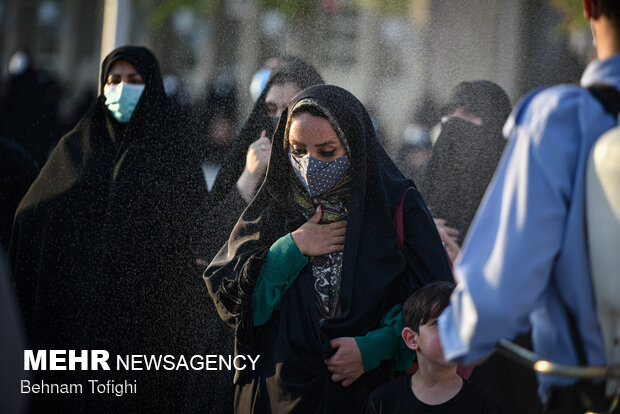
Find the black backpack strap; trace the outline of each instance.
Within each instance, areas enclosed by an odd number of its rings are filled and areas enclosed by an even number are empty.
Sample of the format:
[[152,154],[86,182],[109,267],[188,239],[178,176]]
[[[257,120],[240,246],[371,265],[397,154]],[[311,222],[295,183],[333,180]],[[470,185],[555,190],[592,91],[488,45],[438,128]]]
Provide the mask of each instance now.
[[607,112],[614,116],[615,119],[617,119],[620,112],[620,92],[614,87],[610,85],[604,84],[594,84],[587,88],[587,89],[602,105]]

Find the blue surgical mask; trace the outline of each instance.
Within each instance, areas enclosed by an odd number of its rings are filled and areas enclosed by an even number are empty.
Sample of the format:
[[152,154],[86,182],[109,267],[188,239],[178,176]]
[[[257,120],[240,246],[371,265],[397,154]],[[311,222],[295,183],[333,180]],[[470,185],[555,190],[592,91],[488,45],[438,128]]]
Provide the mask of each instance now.
[[104,95],[106,99],[105,104],[117,121],[123,123],[127,123],[131,118],[139,100],[144,90],[145,86],[144,84],[131,84],[123,82],[116,84],[106,84],[104,87]]
[[293,155],[289,152],[289,160],[294,171],[298,179],[306,189],[311,197],[322,194],[331,189],[343,178],[347,171],[349,165],[349,161],[346,154],[332,161],[325,161],[319,160],[310,156],[300,158]]

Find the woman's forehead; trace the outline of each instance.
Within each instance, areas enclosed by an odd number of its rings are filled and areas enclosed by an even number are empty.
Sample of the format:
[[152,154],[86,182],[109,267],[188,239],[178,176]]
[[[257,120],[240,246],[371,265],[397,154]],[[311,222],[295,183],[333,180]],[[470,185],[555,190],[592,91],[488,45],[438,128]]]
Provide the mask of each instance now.
[[120,75],[124,74],[128,75],[133,74],[139,74],[139,73],[132,63],[124,59],[120,59],[113,62],[110,66],[108,71],[108,75]]
[[292,141],[307,141],[310,139],[313,143],[317,143],[329,140],[335,140],[340,141],[338,136],[332,125],[327,118],[316,116],[306,112],[300,112],[293,115],[289,132],[289,139]]
[[350,149],[346,134],[343,131],[338,120],[335,115],[333,110],[321,100],[314,97],[304,97],[289,106],[289,112],[285,134],[284,145],[287,149],[289,141],[290,129],[295,118],[300,114],[308,112],[318,118],[323,119],[326,124],[330,126],[336,137],[344,146],[347,153],[350,154]]

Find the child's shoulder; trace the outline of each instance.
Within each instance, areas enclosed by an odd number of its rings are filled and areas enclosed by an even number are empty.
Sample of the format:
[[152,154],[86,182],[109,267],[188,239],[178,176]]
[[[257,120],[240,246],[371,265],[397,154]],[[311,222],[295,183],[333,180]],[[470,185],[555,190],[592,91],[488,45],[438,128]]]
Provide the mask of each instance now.
[[409,406],[412,395],[410,384],[411,384],[411,374],[400,376],[376,388],[369,396],[364,406],[363,413],[368,414],[390,413],[399,412],[404,407]]

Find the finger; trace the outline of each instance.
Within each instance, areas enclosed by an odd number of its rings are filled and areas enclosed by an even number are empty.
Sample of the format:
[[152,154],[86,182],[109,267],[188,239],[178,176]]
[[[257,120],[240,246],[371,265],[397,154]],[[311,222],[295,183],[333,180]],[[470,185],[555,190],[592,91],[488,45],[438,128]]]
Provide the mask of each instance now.
[[334,382],[338,382],[342,380],[344,378],[339,374],[333,374],[331,377],[332,381]]
[[353,380],[349,379],[344,379],[346,380],[343,380],[341,384],[343,387],[347,387],[353,383]]
[[346,234],[346,228],[337,228],[339,229],[332,230],[331,233],[334,236],[345,236]]
[[336,252],[340,252],[344,251],[344,244],[332,244],[334,245],[330,245],[325,254],[335,253]]
[[443,241],[446,237],[448,237],[446,233],[444,228],[443,227],[439,227],[441,228],[438,228],[438,232],[440,236],[440,237]]
[[[330,346],[335,349],[335,348],[339,348],[342,344],[340,338],[337,338],[330,340]],[[334,355],[329,359],[333,359],[335,355]]]
[[333,245],[343,245],[345,241],[346,236],[337,236],[332,238],[331,243]]
[[444,226],[446,222],[445,219],[438,218],[434,218],[434,221],[437,227],[442,226]]
[[347,222],[346,220],[342,220],[340,221],[334,222],[327,225],[327,227],[331,229],[335,229],[346,228]]
[[262,130],[261,134],[260,135],[259,140],[265,138],[266,138],[266,130]]
[[445,226],[444,229],[447,235],[448,235],[451,237],[456,237],[461,232],[455,228]]
[[456,242],[452,239],[448,239],[446,242],[446,245],[451,248],[456,249],[460,248],[459,247],[458,243]]
[[316,224],[318,224],[320,221],[322,217],[322,209],[320,204],[316,209],[315,214],[307,221]]

